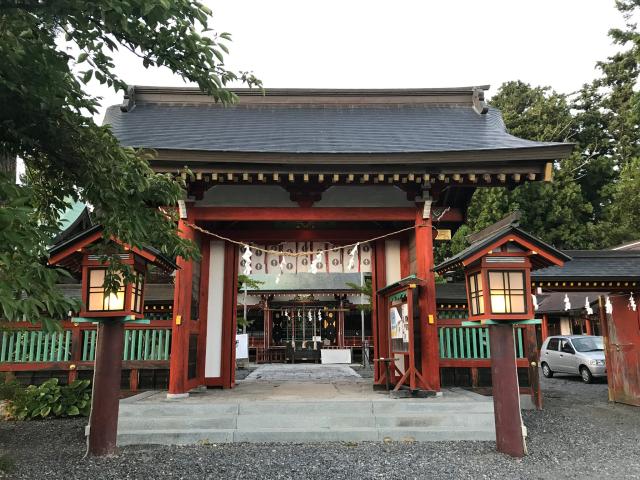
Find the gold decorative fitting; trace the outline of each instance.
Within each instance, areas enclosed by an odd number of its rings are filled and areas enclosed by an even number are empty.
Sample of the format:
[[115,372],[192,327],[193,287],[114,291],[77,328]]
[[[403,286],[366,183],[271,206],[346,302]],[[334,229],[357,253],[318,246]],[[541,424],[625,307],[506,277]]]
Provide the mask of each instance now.
[[69,367],[70,370],[74,370],[76,369],[76,365],[74,364],[70,364]]

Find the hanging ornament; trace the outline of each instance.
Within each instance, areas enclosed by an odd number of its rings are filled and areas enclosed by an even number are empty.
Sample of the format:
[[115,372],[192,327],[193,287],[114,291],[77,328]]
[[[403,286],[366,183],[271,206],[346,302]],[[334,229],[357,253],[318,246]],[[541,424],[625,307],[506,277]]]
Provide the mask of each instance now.
[[251,273],[251,258],[252,254],[249,246],[245,244],[245,248],[242,257],[245,263],[244,266],[243,274],[246,275],[250,275]]
[[584,308],[586,309],[587,315],[593,315],[593,310],[591,307],[588,296],[585,299],[585,306]]
[[283,256],[279,264],[279,271],[276,278],[275,283],[278,284],[279,284],[280,279],[282,274],[283,274],[285,267],[286,269],[286,264],[285,257]]
[[632,293],[631,295],[630,293],[629,302],[629,308],[633,311],[635,312],[637,310],[637,306],[635,300]]
[[320,252],[315,256],[310,265],[310,272],[313,274],[317,274],[318,270],[318,264],[322,263],[323,258],[323,254]]
[[567,294],[565,294],[564,299],[564,310],[567,311],[571,310],[571,304],[569,298]]
[[358,251],[359,243],[356,243],[356,244],[353,248],[349,253],[349,257],[348,267],[347,267],[349,271],[353,270],[355,265],[355,255],[356,255]]
[[537,300],[537,298],[535,294],[532,294],[532,298],[534,310],[536,310],[537,311],[539,307]]
[[606,297],[605,306],[605,310],[607,314],[612,314],[613,311],[612,304],[611,304],[609,296]]

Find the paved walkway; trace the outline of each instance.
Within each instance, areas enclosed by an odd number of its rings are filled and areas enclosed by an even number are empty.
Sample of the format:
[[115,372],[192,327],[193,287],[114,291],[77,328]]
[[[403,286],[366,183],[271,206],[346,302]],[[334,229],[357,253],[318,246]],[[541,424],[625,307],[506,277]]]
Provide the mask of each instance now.
[[363,378],[347,365],[294,364],[265,364],[260,366],[247,376],[244,382],[257,381],[262,381],[283,382],[287,381],[302,382],[313,382],[330,383],[338,381],[352,381]]

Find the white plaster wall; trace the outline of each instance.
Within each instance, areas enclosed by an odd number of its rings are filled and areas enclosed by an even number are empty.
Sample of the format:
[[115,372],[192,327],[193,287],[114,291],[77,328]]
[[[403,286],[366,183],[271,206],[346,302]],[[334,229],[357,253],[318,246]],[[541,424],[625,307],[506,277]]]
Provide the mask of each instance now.
[[570,319],[565,317],[560,319],[560,334],[563,335],[572,335]]
[[400,242],[399,240],[387,240],[385,243],[385,257],[386,279],[386,284],[389,285],[401,280]]
[[225,246],[223,241],[210,241],[210,250],[209,283],[208,299],[207,320],[206,350],[205,359],[205,377],[210,378],[221,377],[222,337],[223,303],[224,269],[224,260]]

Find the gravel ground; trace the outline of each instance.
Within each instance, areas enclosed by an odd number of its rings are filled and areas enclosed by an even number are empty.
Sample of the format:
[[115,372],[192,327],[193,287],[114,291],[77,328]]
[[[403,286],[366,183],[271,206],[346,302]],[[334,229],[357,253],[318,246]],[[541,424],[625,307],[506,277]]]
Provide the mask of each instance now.
[[323,479],[379,478],[484,479],[632,478],[640,478],[640,408],[608,404],[606,384],[583,385],[577,378],[544,379],[545,411],[524,413],[524,420],[529,429],[529,456],[519,461],[495,452],[493,442],[400,443],[392,444],[361,443],[357,444],[252,445],[247,444],[176,447],[127,447],[114,457],[88,460],[83,459],[85,444],[82,430],[85,423],[83,419],[28,422],[0,422],[0,447],[14,459],[14,469],[3,478],[22,479],[62,478],[67,479],[217,479],[238,478],[243,480],[272,478]]

